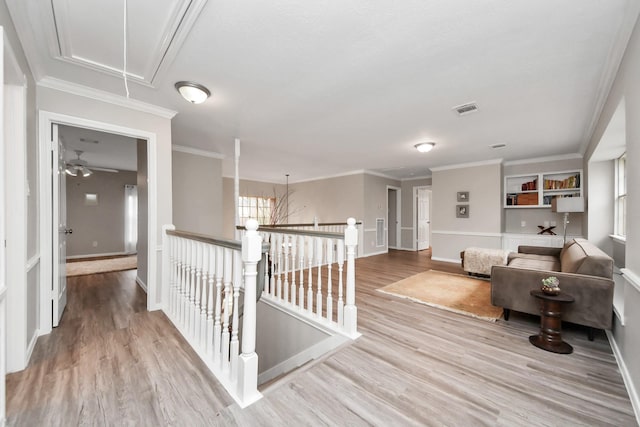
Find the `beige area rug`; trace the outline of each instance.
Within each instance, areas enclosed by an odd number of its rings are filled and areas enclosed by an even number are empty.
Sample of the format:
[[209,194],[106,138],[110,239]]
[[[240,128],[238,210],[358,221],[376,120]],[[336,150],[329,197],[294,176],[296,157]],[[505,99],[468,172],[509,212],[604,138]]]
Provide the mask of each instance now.
[[493,306],[490,301],[490,282],[466,276],[429,270],[399,281],[377,290],[384,293],[404,298],[434,307],[490,321],[497,321],[502,315],[502,308]]
[[116,258],[96,260],[69,262],[66,263],[66,272],[67,277],[84,275],[119,271],[135,269],[137,268],[137,255],[129,256]]

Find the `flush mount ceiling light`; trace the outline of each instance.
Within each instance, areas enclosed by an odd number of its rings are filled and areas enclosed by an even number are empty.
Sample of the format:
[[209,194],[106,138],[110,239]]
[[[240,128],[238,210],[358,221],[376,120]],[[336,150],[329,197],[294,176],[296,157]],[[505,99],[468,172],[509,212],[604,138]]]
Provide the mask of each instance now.
[[205,101],[211,94],[209,90],[205,87],[197,83],[186,81],[181,81],[176,83],[175,82],[175,87],[182,96],[188,101],[195,104],[199,104]]
[[434,148],[435,144],[434,142],[427,142],[423,143],[420,143],[415,145],[415,147],[418,151],[423,153],[431,151]]

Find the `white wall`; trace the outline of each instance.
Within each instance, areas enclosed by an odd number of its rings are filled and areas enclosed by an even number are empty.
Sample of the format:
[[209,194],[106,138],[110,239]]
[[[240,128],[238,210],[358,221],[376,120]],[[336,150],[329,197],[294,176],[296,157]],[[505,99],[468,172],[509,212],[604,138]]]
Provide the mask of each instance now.
[[[627,170],[627,219],[628,217],[625,255],[626,281],[624,293],[624,323],[615,315],[612,331],[612,342],[614,350],[620,359],[621,370],[636,411],[636,415],[640,421],[640,309],[640,235],[640,220],[637,214],[640,210],[640,172],[640,97],[640,26],[637,21],[616,76],[615,81],[608,96],[585,155],[585,168],[589,167],[589,161],[623,97],[625,104]],[[590,207],[588,219],[589,223],[599,220]],[[636,4],[633,16],[637,20],[639,6]],[[601,196],[610,197],[612,191]],[[589,191],[590,197],[596,196]],[[588,200],[590,206],[594,201]]]
[[614,161],[601,161],[589,163],[588,190],[587,200],[589,201],[589,220],[587,226],[589,240],[612,257],[613,255],[613,242],[609,235],[613,234],[614,216],[614,199],[613,195],[614,183]]
[[173,223],[177,229],[217,237],[221,236],[223,220],[222,215],[222,163],[220,159],[176,151],[172,151],[173,173],[172,183],[173,187]]
[[387,186],[400,187],[400,181],[364,173],[364,214],[363,223],[364,235],[362,239],[364,247],[363,252],[364,255],[369,255],[388,252],[388,246],[387,235],[384,236],[384,245],[377,247],[376,240],[376,220],[382,217],[385,221],[385,232],[389,226],[388,222],[387,201],[388,195]]
[[[502,248],[501,230],[502,207],[501,200],[501,165],[499,161],[480,164],[462,165],[443,168],[432,168],[432,237],[433,259],[457,262],[460,258],[460,252],[467,247],[476,246],[488,248]],[[456,205],[466,204],[457,201],[457,194],[461,191],[469,191],[469,218],[456,218]]]
[[[156,176],[149,170],[149,181],[154,182],[157,189],[157,196],[154,202],[150,193],[148,208],[156,213],[156,268],[155,275],[158,279],[156,286],[157,291],[155,300],[149,302],[151,308],[156,308],[160,302],[161,291],[159,278],[161,277],[161,245],[162,225],[172,223],[172,189],[171,172],[172,168],[171,149],[171,123],[170,119],[149,113],[138,111],[95,99],[45,87],[38,86],[37,106],[41,110],[133,129],[155,134],[156,138]],[[49,215],[49,212],[43,212],[42,215]]]

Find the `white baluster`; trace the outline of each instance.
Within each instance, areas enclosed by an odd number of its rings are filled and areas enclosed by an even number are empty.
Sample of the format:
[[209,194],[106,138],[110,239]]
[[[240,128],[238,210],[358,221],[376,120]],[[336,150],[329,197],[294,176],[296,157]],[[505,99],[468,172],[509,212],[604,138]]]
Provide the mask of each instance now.
[[283,239],[283,250],[284,266],[284,270],[283,297],[285,302],[289,302],[289,282],[288,278],[289,274],[289,236],[284,234]]
[[291,238],[291,295],[291,304],[295,306],[297,301],[296,298],[296,270],[295,266],[296,262],[297,242],[295,235],[292,235]]
[[308,285],[307,296],[307,309],[311,314],[313,311],[313,293],[312,286],[313,280],[312,276],[313,266],[314,242],[314,238],[310,236],[307,240],[308,260],[308,282],[307,287]]
[[196,274],[194,294],[194,313],[193,317],[194,343],[200,343],[200,318],[201,310],[202,268],[202,242],[194,242],[195,248],[195,264]]
[[217,246],[215,251],[216,273],[216,290],[214,322],[214,338],[213,349],[214,361],[219,365],[221,357],[221,351],[222,329],[221,321],[222,307],[222,291],[224,275],[224,248]]
[[322,291],[322,279],[321,274],[323,259],[323,240],[320,238],[316,238],[316,252],[317,274],[317,280],[316,309],[316,313],[321,319],[322,315],[323,300]]
[[178,322],[179,315],[178,308],[178,297],[180,282],[180,275],[181,269],[180,260],[179,243],[179,239],[175,236],[171,236],[172,247],[173,257],[173,263],[174,269],[173,273],[172,294],[172,314],[174,322]]
[[201,244],[202,254],[202,262],[201,301],[201,307],[199,319],[200,325],[199,327],[200,331],[200,338],[199,342],[200,348],[206,351],[207,327],[207,321],[208,287],[209,267],[208,244],[203,243]]
[[276,253],[277,249],[277,242],[276,235],[272,233],[270,237],[270,244],[271,266],[270,291],[270,295],[275,298],[276,292],[276,285],[275,287],[276,279],[276,273],[277,257]]
[[211,355],[213,349],[214,333],[214,310],[215,268],[216,264],[215,255],[216,248],[212,245],[207,245],[208,269],[209,267],[208,276],[207,309],[206,326],[206,337],[205,350],[207,354]]
[[276,285],[277,287],[276,292],[276,296],[278,300],[282,300],[282,266],[283,262],[282,241],[282,235],[278,234],[276,238],[276,243],[277,265],[277,276]]
[[183,271],[183,305],[183,310],[181,322],[185,332],[185,334],[188,334],[189,303],[190,276],[191,278],[189,261],[190,259],[190,245],[189,240],[183,239],[184,250]]
[[233,251],[233,268],[234,272],[233,277],[233,307],[232,311],[233,315],[232,326],[232,332],[230,346],[230,378],[234,381],[237,377],[237,365],[240,347],[238,336],[240,312],[239,298],[241,285],[243,283],[242,272],[242,267],[243,269],[241,252],[237,251]]
[[189,328],[188,327],[190,337],[193,338],[195,337],[195,319],[196,315],[195,294],[196,284],[197,286],[196,277],[197,251],[196,242],[190,240],[190,257],[189,261],[190,265],[190,277],[189,300],[189,316],[188,320]]
[[301,234],[298,238],[299,248],[299,294],[298,292],[299,298],[299,306],[300,310],[304,310],[304,271],[305,249],[305,238]]
[[333,301],[332,300],[332,280],[331,275],[333,259],[333,239],[326,239],[326,257],[328,277],[327,280],[327,289],[328,294],[327,297],[327,307],[326,316],[327,320],[331,322],[332,320]]
[[222,359],[221,359],[223,371],[228,371],[229,367],[229,352],[230,336],[229,329],[230,315],[232,308],[232,294],[233,267],[232,263],[233,257],[233,251],[228,248],[224,248],[224,294],[222,332],[221,340],[222,348]]
[[344,308],[344,330],[348,335],[353,336],[357,335],[357,308],[355,304],[355,250],[358,240],[358,232],[355,226],[355,219],[350,217],[347,221],[348,225],[345,231],[345,243],[347,251],[347,269],[346,292],[346,304]]
[[344,252],[344,240],[337,240],[337,253],[338,275],[338,290],[337,313],[337,321],[339,326],[342,327],[343,325],[343,310],[344,306],[343,295],[343,276]]

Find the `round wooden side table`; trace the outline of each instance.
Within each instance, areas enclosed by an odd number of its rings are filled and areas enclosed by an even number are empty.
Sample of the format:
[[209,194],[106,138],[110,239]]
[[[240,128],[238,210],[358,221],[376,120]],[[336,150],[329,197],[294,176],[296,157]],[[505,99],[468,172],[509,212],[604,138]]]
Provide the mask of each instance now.
[[541,318],[540,334],[529,336],[530,343],[537,347],[551,352],[563,354],[569,354],[573,352],[572,346],[562,340],[561,333],[561,323],[562,309],[563,305],[574,302],[574,298],[570,295],[562,292],[555,296],[546,294],[540,290],[531,290],[530,295],[540,300],[541,310],[540,308]]

